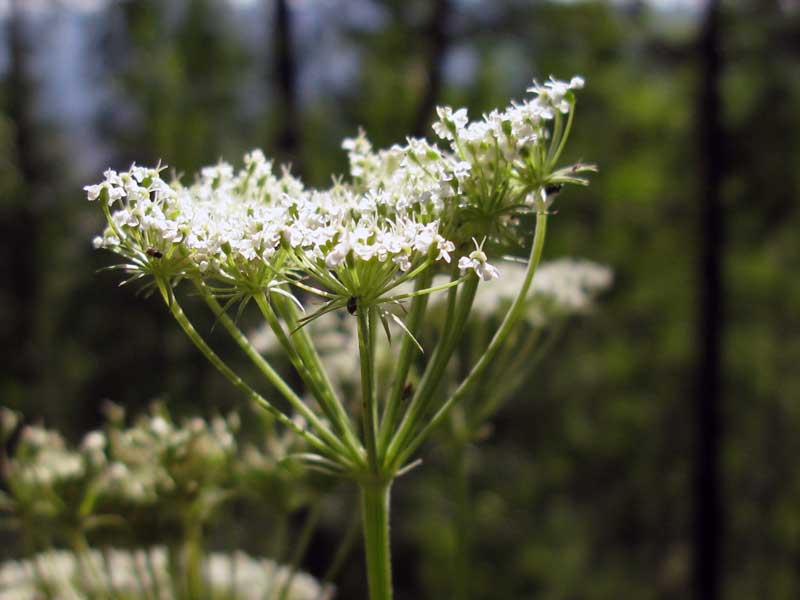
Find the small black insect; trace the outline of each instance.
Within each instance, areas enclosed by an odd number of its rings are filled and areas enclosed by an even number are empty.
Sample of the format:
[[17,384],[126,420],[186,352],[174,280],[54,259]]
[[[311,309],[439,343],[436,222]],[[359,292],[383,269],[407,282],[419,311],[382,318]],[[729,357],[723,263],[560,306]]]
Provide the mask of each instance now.
[[405,386],[402,393],[402,400],[406,400],[410,399],[414,392],[414,387],[412,383],[408,382]]
[[347,310],[350,315],[355,315],[357,311],[357,297],[351,296],[347,302]]
[[559,193],[564,186],[561,184],[550,184],[545,187],[545,192],[547,196],[551,196]]
[[161,258],[163,257],[163,253],[158,250],[154,248],[149,248],[146,252],[147,255],[156,258]]

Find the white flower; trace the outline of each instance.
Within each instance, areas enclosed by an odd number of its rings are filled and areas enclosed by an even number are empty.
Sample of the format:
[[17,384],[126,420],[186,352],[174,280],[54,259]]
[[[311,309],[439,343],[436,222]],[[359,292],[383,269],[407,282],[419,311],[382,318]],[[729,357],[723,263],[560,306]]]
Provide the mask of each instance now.
[[552,77],[543,85],[539,85],[535,79],[532,86],[526,90],[537,95],[536,103],[538,104],[541,110],[542,117],[548,119],[552,118],[553,114],[551,108],[563,113],[569,112],[570,104],[566,99],[566,94],[571,90],[582,89],[586,81],[580,76],[575,76],[568,82],[557,80]]
[[345,260],[351,248],[349,241],[343,240],[333,248],[331,252],[326,256],[325,261],[328,268],[333,269],[341,265]]
[[105,191],[107,200],[110,206],[111,205],[125,197],[125,191],[122,187],[118,187],[107,181],[99,184],[86,186],[83,188],[87,193],[87,197],[89,201],[95,201],[100,198]]
[[157,416],[150,419],[150,429],[156,436],[160,437],[164,437],[168,435],[172,430],[170,425],[163,417]]
[[453,242],[445,239],[441,236],[437,236],[437,249],[439,253],[436,260],[444,260],[448,265],[451,261],[450,253],[455,250],[455,246]]
[[460,258],[458,264],[462,276],[470,269],[474,270],[479,277],[484,281],[490,281],[499,277],[499,272],[495,267],[488,263],[488,259],[482,248],[482,243],[480,244],[473,238],[476,249],[468,255]]
[[91,431],[83,439],[81,446],[84,451],[101,451],[105,449],[106,445],[106,438],[104,433],[100,431]]
[[585,79],[580,76],[575,76],[570,80],[569,87],[571,89],[582,89],[585,84]]
[[114,462],[109,465],[107,473],[111,481],[121,482],[127,478],[129,474],[129,470],[125,464],[121,462]]
[[434,131],[440,138],[452,140],[464,127],[468,123],[467,111],[464,107],[453,112],[452,107],[446,106],[436,108],[439,119],[433,126]]
[[408,256],[401,254],[396,256],[391,260],[398,265],[401,271],[406,272],[411,269],[411,263]]

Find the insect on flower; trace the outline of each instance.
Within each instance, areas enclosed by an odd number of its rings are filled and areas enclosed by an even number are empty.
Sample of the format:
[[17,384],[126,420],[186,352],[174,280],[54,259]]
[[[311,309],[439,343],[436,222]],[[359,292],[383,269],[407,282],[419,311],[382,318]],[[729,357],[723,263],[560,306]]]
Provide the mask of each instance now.
[[557,194],[562,190],[563,186],[562,184],[550,184],[545,187],[545,192],[548,197],[553,196]]
[[355,315],[357,311],[357,298],[354,296],[352,296],[348,299],[346,309],[350,315]]
[[163,253],[158,250],[154,248],[148,248],[146,252],[147,255],[154,258],[161,258],[163,257]]

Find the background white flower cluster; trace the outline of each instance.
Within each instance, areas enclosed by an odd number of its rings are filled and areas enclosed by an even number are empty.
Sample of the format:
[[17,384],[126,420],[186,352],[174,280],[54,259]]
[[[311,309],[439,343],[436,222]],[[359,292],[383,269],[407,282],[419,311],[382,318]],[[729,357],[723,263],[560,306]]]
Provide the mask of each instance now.
[[[166,548],[160,547],[152,549],[93,551],[85,557],[83,567],[73,552],[65,551],[43,552],[27,560],[0,562],[0,600],[27,600],[44,596],[43,586],[52,598],[63,600],[79,600],[89,597],[155,598],[159,600],[171,600],[180,596],[169,573],[169,565]],[[316,579],[305,573],[295,573],[269,559],[252,557],[242,552],[227,554],[217,552],[209,554],[204,561],[203,571],[208,592],[216,596],[244,600],[256,600],[281,594],[289,576],[291,580],[286,596],[287,600],[327,600],[333,597],[332,587],[324,588]],[[93,574],[87,582],[82,570]]]

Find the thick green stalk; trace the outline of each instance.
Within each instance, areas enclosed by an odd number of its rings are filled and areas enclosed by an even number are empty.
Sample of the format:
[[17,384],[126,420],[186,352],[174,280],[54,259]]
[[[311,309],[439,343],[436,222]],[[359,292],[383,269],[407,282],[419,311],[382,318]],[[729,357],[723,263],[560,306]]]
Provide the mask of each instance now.
[[236,556],[235,552],[231,550],[228,557],[228,579],[229,583],[228,590],[228,598],[234,599],[238,597],[238,589],[237,582],[238,578],[237,569]]
[[288,546],[290,522],[290,518],[288,512],[284,509],[281,513],[277,523],[272,529],[271,538],[269,545],[269,556],[273,556],[277,562],[285,563],[288,558]]
[[363,523],[364,541],[368,583],[370,600],[391,600],[393,596],[391,567],[389,513],[391,482],[366,482],[361,484],[361,500]]
[[486,351],[454,393],[447,400],[410,443],[400,449],[398,458],[394,464],[402,464],[419,446],[448,413],[452,406],[471,390],[502,347],[508,336],[518,321],[528,297],[528,293],[536,270],[542,255],[546,234],[547,214],[540,211],[537,215],[535,232],[526,274],[517,296],[505,316],[503,321],[491,341]]

